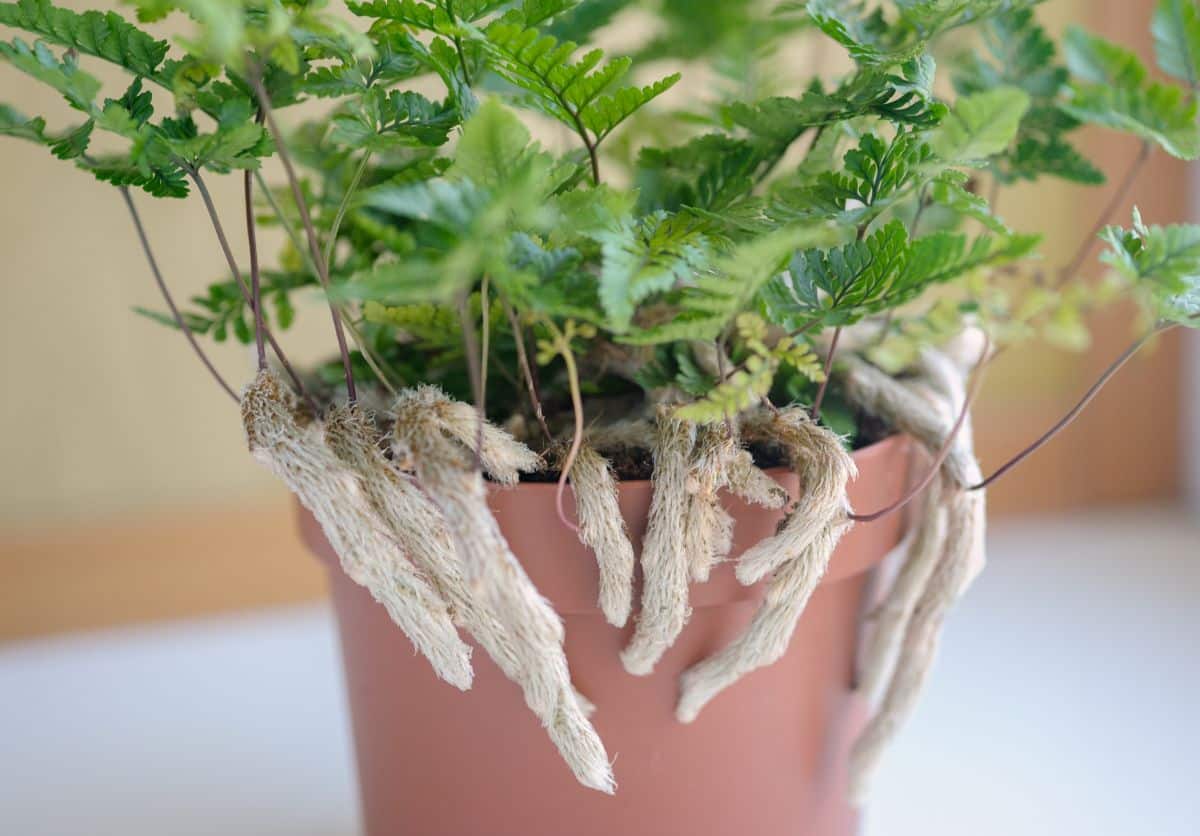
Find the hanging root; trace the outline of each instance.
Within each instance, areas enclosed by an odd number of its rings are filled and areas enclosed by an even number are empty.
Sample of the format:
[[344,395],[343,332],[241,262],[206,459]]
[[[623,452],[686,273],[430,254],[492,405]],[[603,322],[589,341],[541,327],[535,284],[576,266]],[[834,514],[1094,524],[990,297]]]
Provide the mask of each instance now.
[[740,447],[731,422],[721,422],[700,427],[689,467],[687,486],[691,498],[685,529],[685,549],[689,557],[690,578],[693,582],[702,583],[708,580],[713,567],[727,558],[733,539],[734,520],[721,502],[720,492],[726,490],[748,502],[772,509],[781,508],[788,501],[788,494],[780,485],[755,466],[750,452]]
[[883,752],[912,711],[930,672],[938,647],[941,628],[947,613],[968,580],[973,551],[982,534],[985,501],[979,492],[969,492],[958,488],[946,501],[947,530],[943,551],[914,609],[902,642],[894,673],[878,710],[853,746],[849,766],[851,798],[857,803],[864,800]]
[[941,497],[944,481],[938,477],[929,488],[915,534],[909,547],[903,565],[889,588],[883,601],[869,617],[872,629],[859,657],[856,690],[872,701],[876,699],[892,672],[896,656],[914,609],[941,555],[945,544],[946,516]]
[[681,695],[676,710],[677,720],[686,723],[693,721],[708,702],[747,673],[776,662],[785,652],[798,620],[827,566],[829,558],[849,523],[844,521],[825,524],[815,538],[811,538],[804,551],[777,571],[768,585],[763,603],[748,628],[740,637],[713,656],[689,668],[681,677]]
[[527,704],[539,718],[578,780],[584,785],[610,794],[616,788],[604,747],[589,721],[572,685],[562,645],[564,627],[549,603],[540,595],[512,553],[486,503],[483,482],[455,426],[455,412],[448,398],[433,386],[403,391],[397,400],[393,448],[398,466],[414,469],[418,481],[441,512],[469,579],[481,588],[489,610],[499,620],[517,658],[510,675],[521,684]]
[[[891,426],[916,438],[923,446],[932,451],[939,450],[952,429],[959,410],[953,405],[941,410],[920,394],[879,369],[856,358],[846,357],[847,374],[844,380],[846,397],[866,412],[882,419]],[[972,451],[969,428],[964,426],[955,440],[943,464],[943,469],[953,484],[967,486],[977,483],[982,477]]]
[[803,494],[776,535],[765,539],[743,553],[738,561],[737,578],[745,585],[756,583],[788,561],[805,552],[812,541],[821,534],[829,521],[849,511],[846,494],[847,483],[858,475],[856,467],[836,436],[813,421],[802,408],[788,408],[777,415],[757,412],[747,420],[745,431],[749,436],[783,446],[800,478]]
[[[503,485],[511,486],[516,484],[521,473],[538,471],[542,465],[540,457],[534,452],[507,432],[484,420],[482,430],[482,448],[478,451],[481,465],[489,477]],[[469,451],[475,452],[479,431],[479,416],[475,408],[464,402],[443,399],[437,405],[444,433],[458,442]]]
[[609,462],[586,443],[578,451],[569,476],[576,503],[576,516],[579,524],[578,535],[581,542],[593,550],[599,567],[599,604],[608,622],[617,627],[624,626],[630,614],[635,557],[634,550],[626,532],[624,519],[618,504],[617,484]]
[[804,493],[778,533],[757,546],[763,563],[775,567],[763,603],[746,631],[736,640],[711,657],[688,669],[681,677],[681,696],[675,712],[679,722],[691,722],[711,699],[749,672],[771,664],[784,655],[798,620],[825,571],[838,541],[851,524],[847,517],[846,483],[857,475],[856,467],[836,436],[814,423],[802,409],[788,409],[777,415],[756,415],[747,422],[747,431],[776,441],[786,447],[803,483]]
[[465,691],[473,682],[469,648],[459,637],[445,603],[431,585],[404,559],[399,546],[370,503],[356,474],[345,467],[326,445],[318,422],[300,424],[296,398],[272,373],[264,369],[247,388],[242,399],[243,420],[252,455],[276,474],[315,516],[349,577],[367,589],[431,664],[439,677]]
[[692,582],[704,582],[708,580],[712,567],[726,558],[732,545],[734,519],[723,507],[718,493],[728,484],[728,468],[739,450],[734,436],[727,424],[717,423],[699,427],[687,478],[687,491],[691,495],[684,527],[684,548],[689,560],[689,575]]
[[442,595],[455,622],[470,633],[507,676],[514,679],[521,668],[522,661],[506,630],[480,596],[472,595],[450,535],[440,511],[407,474],[402,473],[384,454],[376,442],[378,433],[369,415],[360,406],[332,407],[326,422],[326,438],[330,448],[342,463],[357,474],[368,500],[412,561]]
[[684,548],[685,536],[684,526],[690,500],[687,488],[689,457],[693,448],[696,434],[694,425],[676,418],[668,407],[660,407],[652,450],[654,464],[653,491],[642,549],[643,591],[640,611],[634,635],[620,657],[626,670],[635,675],[647,675],[681,632],[689,617],[688,590],[689,560]]
[[[930,493],[908,556],[876,616],[875,629],[864,648],[858,689],[871,699],[882,691],[880,706],[852,750],[849,769],[851,799],[861,803],[884,750],[913,709],[932,666],[946,614],[984,563],[985,498],[982,491],[966,490],[982,477],[973,453],[969,423],[964,423],[953,443]],[[859,360],[849,360],[846,395],[864,409],[917,438],[930,451],[941,449],[965,400],[962,368],[940,353],[927,348],[915,366],[921,377],[906,385]]]
[[781,508],[790,500],[787,491],[777,482],[755,465],[751,453],[744,449],[738,449],[729,462],[726,469],[727,487],[730,492],[747,502],[771,509]]

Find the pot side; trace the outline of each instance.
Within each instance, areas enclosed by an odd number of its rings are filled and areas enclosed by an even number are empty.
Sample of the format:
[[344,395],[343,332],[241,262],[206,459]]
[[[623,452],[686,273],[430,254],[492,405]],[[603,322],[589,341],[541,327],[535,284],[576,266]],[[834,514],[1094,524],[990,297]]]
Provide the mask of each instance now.
[[[618,657],[634,629],[609,626],[596,604],[598,572],[593,554],[556,517],[553,484],[532,483],[489,491],[489,502],[505,536],[539,590],[551,600],[565,621],[565,648],[575,686],[598,707],[592,719],[613,760],[618,789],[612,797],[579,786],[525,703],[521,693],[475,645],[473,688],[462,693],[440,681],[371,595],[345,576],[312,515],[300,512],[302,538],[328,565],[347,679],[366,832],[369,836],[685,836],[848,836],[857,830],[857,814],[846,802],[845,779],[847,750],[865,721],[865,707],[850,691],[858,628],[869,572],[901,538],[901,514],[851,529],[838,546],[825,579],[811,598],[785,656],[774,665],[752,673],[713,700],[692,724],[681,724],[673,717],[680,673],[740,635],[759,605],[764,587],[741,587],[729,562],[715,568],[709,583],[691,586],[693,614],[685,630],[648,677],[634,677],[623,670]],[[870,511],[894,499],[905,488],[912,449],[908,438],[893,437],[854,453],[861,475],[849,488],[853,507]],[[783,512],[754,507],[726,495],[726,506],[736,519],[732,557],[774,532]],[[620,505],[636,549],[645,530],[650,494],[648,481],[621,483]],[[770,472],[794,497],[799,492],[797,476],[782,469]]]

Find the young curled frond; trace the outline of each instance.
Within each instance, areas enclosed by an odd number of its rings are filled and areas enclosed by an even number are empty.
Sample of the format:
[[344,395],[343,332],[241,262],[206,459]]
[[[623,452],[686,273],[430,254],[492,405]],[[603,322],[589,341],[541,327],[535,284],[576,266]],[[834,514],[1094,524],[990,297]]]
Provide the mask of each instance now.
[[459,638],[444,599],[404,557],[401,549],[370,502],[356,473],[345,466],[325,443],[323,427],[315,422],[302,423],[294,395],[269,370],[262,370],[241,398],[243,419],[252,455],[280,478],[316,518],[350,578],[366,588],[427,659],[441,678],[465,691],[473,682],[469,647]]
[[635,675],[647,675],[683,629],[690,615],[688,599],[689,562],[685,547],[685,526],[690,499],[687,486],[689,461],[695,442],[696,430],[693,424],[676,418],[668,407],[659,407],[652,451],[654,464],[653,489],[646,532],[643,540],[641,558],[643,585],[641,608],[634,635],[620,657],[626,670]]

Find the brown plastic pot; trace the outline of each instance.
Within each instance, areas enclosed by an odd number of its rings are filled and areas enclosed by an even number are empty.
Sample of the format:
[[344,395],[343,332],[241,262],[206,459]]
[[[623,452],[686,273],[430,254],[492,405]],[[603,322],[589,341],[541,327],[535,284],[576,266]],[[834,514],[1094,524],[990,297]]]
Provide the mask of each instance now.
[[[617,656],[633,630],[611,628],[596,606],[597,570],[593,556],[555,516],[553,484],[523,484],[512,490],[493,489],[488,500],[509,543],[540,590],[552,601],[565,621],[567,654],[575,685],[598,706],[593,720],[614,762],[618,791],[611,797],[578,786],[520,694],[480,649],[473,654],[475,685],[464,694],[439,681],[372,597],[342,573],[314,518],[303,512],[300,523],[305,542],[329,564],[346,671],[366,832],[370,836],[766,836],[847,836],[857,829],[857,816],[845,799],[846,750],[864,721],[864,710],[849,690],[867,574],[900,538],[900,515],[853,528],[839,546],[828,573],[808,605],[785,657],[774,665],[751,674],[713,700],[691,725],[674,719],[678,674],[738,636],[760,603],[762,587],[741,587],[728,563],[716,568],[709,583],[691,587],[694,612],[684,632],[648,678],[625,673]],[[861,475],[849,491],[854,507],[870,510],[895,498],[905,485],[911,449],[907,438],[894,437],[855,453]],[[781,515],[728,498],[727,506],[737,519],[733,556],[774,531]],[[645,529],[650,490],[648,481],[623,482],[619,501],[635,545]],[[797,478],[783,470],[771,474],[795,496]]]

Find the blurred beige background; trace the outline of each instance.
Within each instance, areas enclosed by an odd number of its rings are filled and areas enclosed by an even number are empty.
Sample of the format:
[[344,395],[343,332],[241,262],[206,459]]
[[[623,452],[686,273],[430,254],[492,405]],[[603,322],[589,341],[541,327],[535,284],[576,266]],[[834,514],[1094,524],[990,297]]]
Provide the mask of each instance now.
[[[0,242],[5,280],[0,285],[0,370],[6,388],[0,418],[0,638],[303,599],[322,594],[320,573],[295,542],[286,493],[246,455],[237,412],[217,390],[178,335],[130,312],[132,306],[162,307],[118,193],[34,146],[7,138],[0,146]],[[994,506],[1001,511],[1048,511],[1084,505],[1171,497],[1180,490],[1180,377],[1179,346],[1169,342],[1131,368],[1076,427],[994,492]],[[1085,359],[1045,350],[1015,352],[992,372],[978,419],[981,455],[986,463],[999,463],[1061,413],[1131,337],[1128,315],[1111,314],[1098,321],[1096,350]],[[222,273],[223,262],[198,198],[139,201],[154,248],[177,297],[185,298]],[[1068,186],[1045,186],[1006,195],[1000,211],[1015,227],[1046,232],[1048,264],[1060,263],[1099,211],[1101,193]],[[1049,22],[1082,21],[1147,51],[1149,2],[1053,0],[1043,8]],[[1180,219],[1188,212],[1187,179],[1180,166],[1159,156],[1138,185],[1135,196],[1152,222]],[[27,113],[50,113],[60,125],[71,121],[70,110],[7,67],[0,66],[0,99]],[[331,350],[326,318],[301,311],[297,329],[282,337],[293,358],[304,362]],[[211,177],[211,185],[241,259],[239,180]],[[1087,142],[1110,171],[1120,172],[1136,152],[1135,145],[1096,133]],[[233,382],[247,379],[250,353],[233,343],[211,349],[222,370]],[[1130,443],[1128,423],[1153,444]],[[119,95],[119,74],[107,73],[110,95]],[[278,240],[265,235],[264,252],[272,253]]]

